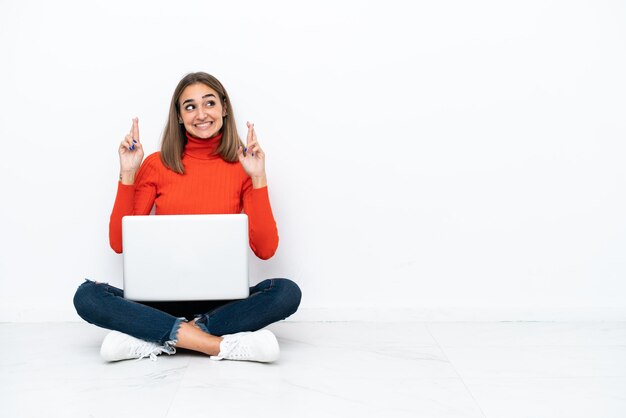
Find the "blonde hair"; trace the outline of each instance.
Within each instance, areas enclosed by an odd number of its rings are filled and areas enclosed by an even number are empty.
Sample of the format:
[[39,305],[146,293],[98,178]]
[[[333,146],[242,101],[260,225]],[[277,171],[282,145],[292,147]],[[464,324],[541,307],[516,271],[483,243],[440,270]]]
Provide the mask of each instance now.
[[221,131],[222,138],[216,152],[224,160],[228,162],[238,162],[237,149],[243,145],[237,131],[233,109],[227,92],[219,80],[209,74],[202,72],[195,72],[186,75],[178,84],[171,99],[168,120],[163,133],[160,156],[161,160],[166,167],[179,174],[184,174],[185,170],[182,161],[182,157],[187,140],[185,128],[180,122],[180,105],[179,101],[183,91],[188,86],[199,83],[206,85],[217,92],[222,106],[226,113]]

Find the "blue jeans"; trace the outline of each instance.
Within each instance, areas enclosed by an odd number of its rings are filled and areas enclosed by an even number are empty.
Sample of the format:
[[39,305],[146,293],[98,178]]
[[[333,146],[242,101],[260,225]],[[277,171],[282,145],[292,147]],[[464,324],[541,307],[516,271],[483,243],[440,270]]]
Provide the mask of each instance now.
[[124,299],[122,290],[104,283],[98,283],[88,280],[79,286],[74,296],[73,302],[79,316],[88,322],[101,327],[122,332],[140,339],[157,343],[162,345],[175,343],[178,330],[181,322],[197,318],[196,323],[205,332],[218,336],[245,331],[255,331],[291,315],[297,310],[301,299],[301,292],[297,284],[290,280],[277,278],[265,280],[250,288],[250,296],[246,299],[227,301],[136,302]]

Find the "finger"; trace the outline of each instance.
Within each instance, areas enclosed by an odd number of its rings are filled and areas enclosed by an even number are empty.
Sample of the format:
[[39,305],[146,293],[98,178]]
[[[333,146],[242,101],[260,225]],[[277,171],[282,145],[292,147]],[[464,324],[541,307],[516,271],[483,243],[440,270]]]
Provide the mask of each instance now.
[[251,124],[252,137],[252,141],[253,155],[258,152],[261,151],[260,145],[258,143],[256,132],[254,127],[254,123]]
[[247,146],[251,144],[253,139],[253,125],[251,122],[247,122],[248,132],[247,131],[246,146]]
[[252,140],[248,142],[246,146],[247,150],[251,150],[253,147],[258,146],[258,143],[256,141]]
[[133,150],[132,149],[133,142],[132,139],[134,135],[135,122],[135,118],[133,118],[133,122],[131,123],[131,127],[128,134],[125,137],[124,141],[122,141],[121,147],[123,147],[129,150]]
[[260,151],[260,147],[256,144],[252,145],[254,146],[244,148],[245,155],[247,155],[249,154],[253,156],[258,152]]
[[136,140],[138,143],[140,140],[138,123],[138,119],[136,116],[133,120],[133,133],[132,131],[133,139]]
[[248,145],[247,143],[248,148],[252,147],[253,145],[258,144],[258,141],[253,126],[251,132],[251,137],[248,141]]
[[251,141],[256,141],[257,138],[255,129],[254,124],[255,123],[248,122],[248,131],[249,137]]
[[252,123],[252,136],[254,141],[258,141],[257,140],[256,132],[254,127],[254,123]]
[[248,149],[252,149],[254,148],[259,149],[261,148],[256,137],[256,135],[253,130],[252,138],[250,142],[248,144]]
[[243,147],[242,148],[241,144],[237,150],[237,155],[238,157],[240,162],[243,162],[245,158],[244,154]]
[[260,151],[261,150],[260,146],[256,143],[255,142],[252,146],[248,147],[248,152],[252,153],[253,155]]
[[127,134],[123,142],[123,146],[129,150],[133,151],[135,145],[133,142],[132,136],[131,134]]

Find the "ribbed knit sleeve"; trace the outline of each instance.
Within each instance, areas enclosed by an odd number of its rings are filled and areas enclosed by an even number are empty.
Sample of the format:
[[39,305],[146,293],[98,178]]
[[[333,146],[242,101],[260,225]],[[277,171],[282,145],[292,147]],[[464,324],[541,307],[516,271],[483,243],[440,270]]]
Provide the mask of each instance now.
[[271,258],[275,253],[277,249],[279,240],[277,228],[270,204],[268,192],[268,188],[264,187],[256,189],[252,188],[251,180],[249,179],[244,183],[243,200],[244,212],[248,215],[249,227],[249,238],[250,246],[254,253],[261,259],[265,260]]
[[156,153],[147,157],[138,171],[133,185],[125,185],[119,182],[117,193],[113,209],[110,217],[109,230],[110,247],[117,253],[122,253],[122,219],[124,216],[141,215],[148,215],[152,209],[156,195],[158,177],[159,175],[156,164],[159,160],[159,155]]

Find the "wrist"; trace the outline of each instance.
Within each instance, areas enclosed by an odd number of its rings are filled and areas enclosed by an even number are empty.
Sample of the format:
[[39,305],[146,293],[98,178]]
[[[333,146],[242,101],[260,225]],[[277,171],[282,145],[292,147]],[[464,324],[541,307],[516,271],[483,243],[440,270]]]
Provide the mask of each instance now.
[[265,175],[261,175],[263,176],[255,176],[251,177],[252,183],[253,188],[255,189],[265,187],[267,186],[267,179]]
[[126,185],[130,185],[134,184],[135,177],[136,171],[120,171],[119,180],[122,184]]

